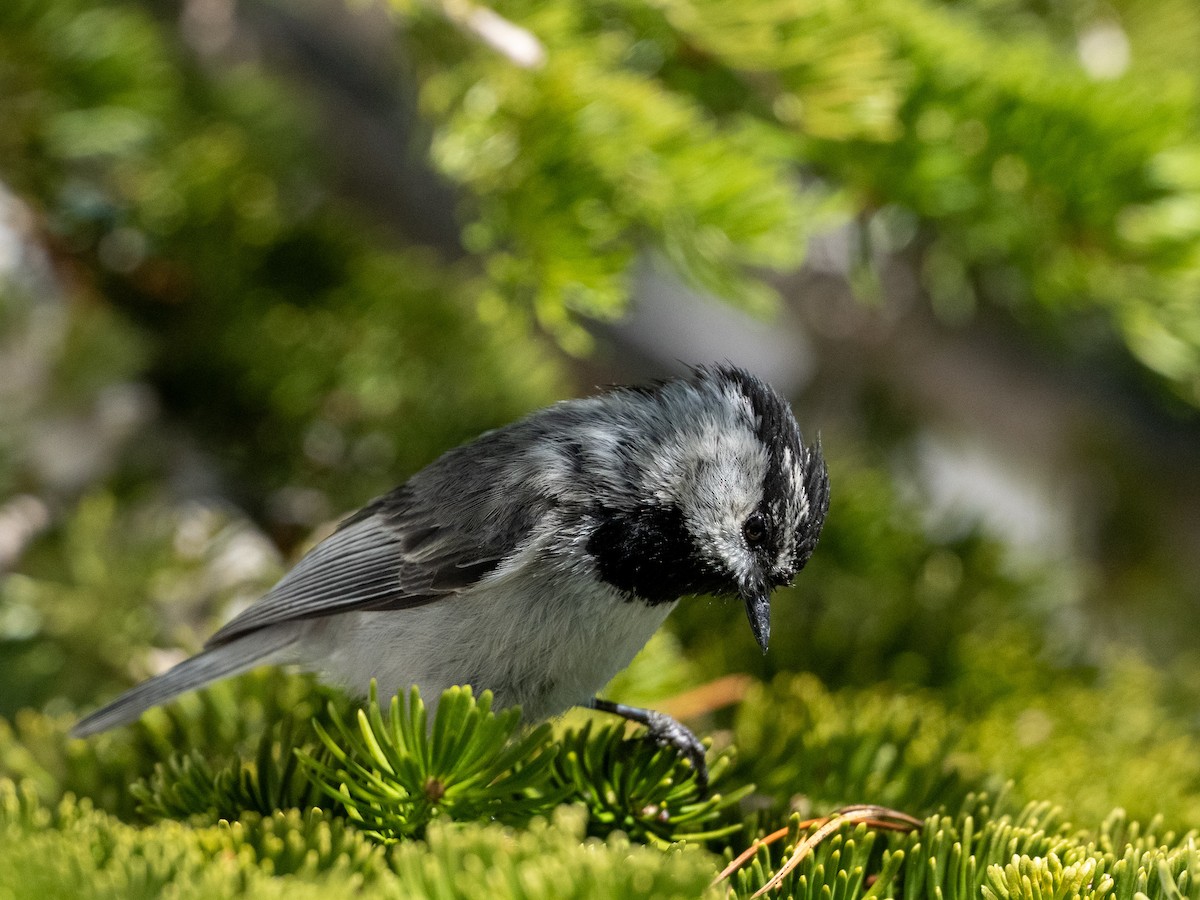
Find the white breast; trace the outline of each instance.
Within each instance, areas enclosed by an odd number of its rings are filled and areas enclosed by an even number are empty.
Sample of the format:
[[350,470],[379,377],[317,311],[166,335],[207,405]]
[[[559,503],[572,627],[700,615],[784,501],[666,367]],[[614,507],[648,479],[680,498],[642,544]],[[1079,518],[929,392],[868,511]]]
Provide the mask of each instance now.
[[357,694],[365,694],[371,678],[377,679],[381,698],[417,684],[427,705],[432,707],[444,689],[460,683],[494,691],[496,707],[520,704],[528,720],[538,720],[589,700],[635,656],[676,604],[650,606],[640,601],[630,601],[586,572],[566,573],[544,562],[550,547],[530,547],[508,565],[459,596],[407,610],[346,613],[311,623],[300,654],[329,680]]

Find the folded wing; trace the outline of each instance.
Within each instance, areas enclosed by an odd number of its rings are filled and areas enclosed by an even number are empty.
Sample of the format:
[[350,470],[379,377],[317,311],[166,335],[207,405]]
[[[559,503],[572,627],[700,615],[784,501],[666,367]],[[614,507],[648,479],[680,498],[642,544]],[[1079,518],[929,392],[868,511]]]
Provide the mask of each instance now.
[[402,489],[356,514],[303,558],[273,589],[219,630],[207,643],[205,648],[215,648],[248,633],[283,622],[322,617],[357,610],[383,610],[411,608],[444,599],[475,584],[498,566],[511,547],[484,547],[459,530],[442,525],[419,512]]

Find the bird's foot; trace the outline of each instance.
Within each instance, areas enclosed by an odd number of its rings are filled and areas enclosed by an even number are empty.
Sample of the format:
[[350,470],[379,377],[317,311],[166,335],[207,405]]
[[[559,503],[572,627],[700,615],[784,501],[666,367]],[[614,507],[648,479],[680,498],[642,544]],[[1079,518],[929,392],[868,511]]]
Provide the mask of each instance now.
[[665,713],[620,704],[596,698],[588,704],[589,708],[614,714],[647,727],[646,737],[660,746],[672,748],[677,754],[690,762],[694,772],[699,795],[703,797],[707,795],[709,784],[709,777],[704,746],[691,730]]

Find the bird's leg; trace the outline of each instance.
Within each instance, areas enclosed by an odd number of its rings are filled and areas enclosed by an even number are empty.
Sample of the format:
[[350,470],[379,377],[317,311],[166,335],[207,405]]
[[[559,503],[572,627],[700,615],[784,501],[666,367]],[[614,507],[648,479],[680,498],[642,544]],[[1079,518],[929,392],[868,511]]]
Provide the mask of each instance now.
[[661,746],[673,748],[679,755],[691,762],[700,796],[706,796],[708,789],[708,771],[705,756],[705,749],[701,742],[688,728],[664,713],[617,703],[594,697],[586,706],[591,709],[617,715],[644,726],[648,729],[648,737]]

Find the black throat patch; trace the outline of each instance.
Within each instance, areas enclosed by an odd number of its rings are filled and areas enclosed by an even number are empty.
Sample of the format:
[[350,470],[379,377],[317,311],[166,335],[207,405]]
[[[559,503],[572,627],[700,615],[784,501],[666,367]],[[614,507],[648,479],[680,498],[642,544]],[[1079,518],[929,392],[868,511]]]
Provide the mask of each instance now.
[[672,602],[689,594],[728,593],[734,589],[732,579],[698,553],[680,510],[674,506],[643,505],[630,512],[600,511],[600,523],[588,541],[587,550],[595,560],[600,577],[603,581],[651,605]]

